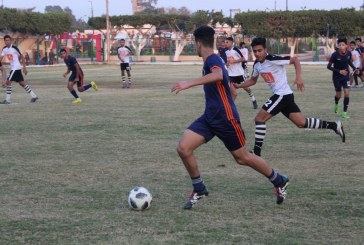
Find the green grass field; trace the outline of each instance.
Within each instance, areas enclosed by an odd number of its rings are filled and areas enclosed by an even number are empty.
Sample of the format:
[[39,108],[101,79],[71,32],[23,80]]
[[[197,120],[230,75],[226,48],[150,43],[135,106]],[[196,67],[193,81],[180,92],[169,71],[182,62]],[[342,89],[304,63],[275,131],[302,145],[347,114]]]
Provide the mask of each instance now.
[[[286,201],[280,206],[276,205],[272,186],[267,179],[251,169],[237,165],[229,153],[218,139],[214,139],[196,151],[203,178],[211,193],[191,211],[182,210],[182,206],[191,190],[191,182],[175,150],[176,145],[184,130],[204,109],[203,87],[195,87],[176,95],[169,92],[175,82],[200,76],[202,67],[198,65],[134,65],[132,71],[134,82],[132,89],[121,89],[119,66],[115,65],[83,65],[85,80],[98,82],[100,91],[91,90],[81,94],[84,103],[75,105],[66,87],[66,81],[62,76],[66,66],[55,67],[29,68],[27,79],[40,99],[34,104],[29,103],[30,96],[14,83],[13,104],[0,106],[0,244],[290,244],[364,244],[364,164],[364,129],[363,90],[352,88],[349,109],[350,120],[344,123],[348,142],[341,143],[339,136],[328,130],[299,130],[281,114],[269,121],[263,154],[272,167],[290,176],[291,180]],[[330,73],[325,66],[303,66],[303,76],[306,88],[305,93],[295,92],[296,101],[305,115],[328,120],[336,120],[332,105],[334,94]],[[254,117],[257,111],[253,109],[248,95],[242,90],[236,101],[247,140],[249,150],[254,141]],[[153,194],[152,209],[142,212],[130,211],[127,202],[127,195],[131,188],[139,185],[147,187]],[[260,79],[253,89],[260,106],[272,94]],[[290,81],[294,81],[294,72],[291,66],[288,71]],[[6,96],[3,89],[0,94],[1,100]]]

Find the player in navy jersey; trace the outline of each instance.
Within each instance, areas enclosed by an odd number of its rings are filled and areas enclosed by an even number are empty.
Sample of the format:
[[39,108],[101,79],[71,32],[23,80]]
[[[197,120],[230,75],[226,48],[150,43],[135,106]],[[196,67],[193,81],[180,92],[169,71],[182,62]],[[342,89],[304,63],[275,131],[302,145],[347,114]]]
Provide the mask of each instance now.
[[273,184],[275,188],[277,200],[277,204],[281,204],[286,196],[286,191],[288,184],[288,177],[281,175],[268,166],[265,160],[247,151],[245,143],[245,136],[240,123],[239,115],[231,95],[229,85],[229,77],[222,59],[214,53],[213,47],[215,30],[208,26],[202,26],[194,31],[197,52],[199,56],[203,58],[204,63],[203,68],[203,76],[192,80],[178,82],[172,86],[171,92],[177,93],[194,86],[202,85],[205,93],[205,112],[191,124],[185,131],[177,147],[177,151],[183,163],[191,178],[193,187],[193,191],[184,206],[184,209],[191,209],[202,197],[207,196],[209,192],[201,178],[194,153],[196,149],[216,136],[223,142],[225,146],[231,153],[238,164],[248,166],[267,177]]
[[221,58],[222,58],[226,65],[227,62],[227,60],[226,51],[229,49],[226,46],[226,41],[224,40],[222,40],[221,45],[218,49],[218,53]]
[[76,99],[71,103],[80,103],[83,101],[79,97],[77,93],[73,88],[75,84],[77,84],[77,88],[79,92],[83,92],[87,90],[92,87],[96,92],[98,89],[97,84],[93,81],[92,80],[90,84],[83,85],[84,81],[84,74],[82,70],[75,57],[68,55],[67,51],[65,49],[61,49],[60,52],[61,57],[63,58],[65,63],[67,67],[67,71],[62,75],[65,77],[71,72],[72,72],[68,80],[67,88],[74,97]]
[[336,93],[334,99],[334,111],[337,115],[339,108],[338,104],[341,97],[342,89],[344,92],[344,96],[342,117],[349,120],[349,116],[347,115],[347,111],[349,103],[350,79],[349,75],[350,73],[349,68],[349,64],[358,75],[359,73],[359,67],[355,67],[352,62],[352,56],[351,52],[347,50],[347,39],[343,38],[338,40],[338,50],[333,53],[328,63],[327,68],[333,72],[333,76],[332,77],[334,86]]
[[11,67],[11,70],[7,79],[2,82],[2,87],[6,87],[6,97],[4,101],[0,102],[0,104],[11,104],[12,84],[13,81],[18,83],[22,87],[23,87],[26,92],[30,94],[31,98],[30,102],[33,103],[38,100],[38,96],[34,93],[30,87],[25,81],[23,76],[22,71],[23,70],[24,75],[27,75],[27,70],[24,57],[16,46],[12,45],[12,40],[9,35],[5,35],[4,38],[5,46],[2,50],[0,57],[0,63],[6,55]]
[[287,57],[275,56],[267,53],[266,46],[266,38],[254,38],[251,45],[256,58],[251,78],[238,86],[243,87],[248,87],[254,85],[257,81],[260,74],[264,80],[271,89],[273,94],[265,103],[262,108],[255,117],[255,122],[256,126],[255,135],[254,153],[260,156],[263,143],[266,133],[266,121],[281,112],[283,114],[299,128],[331,129],[341,136],[342,142],[345,142],[345,136],[341,121],[333,122],[324,121],[316,118],[306,118],[301,112],[295,102],[293,93],[288,83],[285,67],[285,65],[291,64],[295,65],[296,75],[295,83],[300,91],[304,91],[304,85],[302,80],[300,63],[297,57]]
[[[129,59],[130,61],[130,55],[133,55],[133,53],[131,49],[127,46],[125,44],[125,40],[123,39],[120,40],[120,45],[117,50],[118,54],[118,57],[120,61],[120,65],[122,81],[122,88],[130,88],[131,86],[131,69]],[[128,78],[128,83],[126,83],[125,76],[125,71],[127,72]]]

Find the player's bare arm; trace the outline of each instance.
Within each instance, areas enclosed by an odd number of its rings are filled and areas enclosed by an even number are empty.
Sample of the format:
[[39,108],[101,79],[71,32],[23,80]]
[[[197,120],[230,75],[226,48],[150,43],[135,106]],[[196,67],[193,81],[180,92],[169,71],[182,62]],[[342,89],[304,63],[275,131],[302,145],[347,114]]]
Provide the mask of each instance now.
[[65,77],[70,73],[70,69],[66,69],[68,70],[63,74],[63,77]]
[[297,87],[298,90],[302,92],[304,91],[304,85],[302,77],[302,70],[300,62],[297,57],[291,57],[290,60],[290,64],[293,64],[295,68],[296,74],[296,78],[294,83]]
[[247,88],[256,84],[258,79],[258,77],[251,77],[251,78],[244,82],[239,84],[235,83],[232,85],[236,88]]
[[24,75],[27,75],[28,72],[27,71],[25,59],[23,55],[21,54],[19,57],[20,63],[21,63],[23,67],[23,71]]
[[212,68],[212,73],[210,73],[204,76],[193,80],[185,81],[181,81],[174,84],[171,90],[171,92],[176,93],[176,94],[183,90],[187,89],[191,87],[205,84],[215,82],[221,81],[223,80],[223,76],[222,69],[218,68],[214,68],[213,70]]
[[[76,72],[76,76],[74,81],[75,83],[80,76],[81,78],[82,79],[80,67],[78,63],[75,64]],[[82,80],[79,81],[82,82]]]

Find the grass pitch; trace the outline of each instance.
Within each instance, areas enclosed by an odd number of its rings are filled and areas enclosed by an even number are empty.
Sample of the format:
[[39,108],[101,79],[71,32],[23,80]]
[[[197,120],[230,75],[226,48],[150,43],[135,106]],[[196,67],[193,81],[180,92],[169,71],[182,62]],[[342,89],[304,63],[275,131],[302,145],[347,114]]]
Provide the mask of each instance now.
[[[187,211],[181,208],[191,189],[190,180],[175,150],[176,145],[184,130],[204,109],[203,87],[195,87],[176,95],[169,93],[174,82],[201,76],[201,65],[133,65],[133,89],[121,89],[119,66],[113,65],[82,65],[86,81],[95,80],[101,89],[97,92],[91,90],[80,94],[84,102],[76,105],[71,104],[72,98],[66,88],[66,80],[61,76],[66,70],[65,66],[55,67],[29,68],[28,82],[41,99],[34,104],[29,104],[30,96],[14,83],[13,104],[0,106],[0,244],[364,244],[364,192],[363,137],[364,110],[362,104],[364,94],[361,89],[352,89],[349,110],[350,120],[344,123],[348,141],[342,144],[339,137],[329,130],[299,130],[281,114],[267,122],[267,134],[262,153],[272,167],[291,177],[287,200],[280,206],[276,205],[272,186],[267,179],[251,169],[237,165],[229,153],[217,138],[195,151],[202,175],[210,191],[210,196],[201,201],[193,210]],[[334,92],[330,72],[323,66],[303,66],[303,76],[306,88],[305,93],[295,92],[296,101],[305,115],[328,120],[337,120],[332,107]],[[248,95],[242,90],[236,101],[247,138],[248,149],[252,147],[254,140],[254,117],[257,111],[253,109]],[[130,211],[127,202],[128,192],[135,186],[145,186],[153,193],[152,209],[144,212]],[[272,94],[260,79],[252,89],[260,106]],[[290,82],[294,80],[294,72],[292,68],[288,70]],[[2,89],[0,96],[6,96]]]

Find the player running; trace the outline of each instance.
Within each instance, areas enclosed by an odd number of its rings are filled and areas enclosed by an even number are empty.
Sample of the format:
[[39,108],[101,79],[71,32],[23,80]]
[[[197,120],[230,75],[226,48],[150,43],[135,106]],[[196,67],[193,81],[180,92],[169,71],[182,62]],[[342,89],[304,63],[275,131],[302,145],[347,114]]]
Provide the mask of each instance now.
[[71,72],[72,72],[69,78],[67,86],[68,89],[75,99],[72,103],[82,103],[82,99],[78,96],[77,92],[73,88],[75,84],[77,84],[77,88],[79,92],[83,92],[87,90],[92,87],[95,91],[98,91],[98,87],[96,83],[92,80],[90,84],[84,85],[83,86],[84,80],[84,74],[82,70],[75,57],[68,55],[67,51],[65,49],[61,49],[60,54],[64,61],[67,66],[67,71],[63,75],[65,78]]
[[256,84],[260,74],[271,90],[274,95],[268,99],[255,117],[255,123],[256,127],[255,132],[255,136],[254,153],[259,156],[261,155],[261,151],[266,132],[266,121],[281,112],[299,128],[324,129],[331,129],[340,136],[343,142],[345,142],[345,135],[341,121],[333,122],[324,121],[316,118],[306,118],[301,112],[295,102],[293,93],[288,83],[286,72],[285,65],[292,64],[294,65],[296,73],[295,83],[300,91],[304,91],[304,86],[301,75],[301,66],[297,57],[287,57],[275,56],[267,53],[266,46],[266,38],[255,38],[252,42],[251,46],[256,57],[251,78],[244,83],[235,85],[239,87],[248,87]]
[[[226,51],[227,61],[227,66],[230,80],[232,84],[230,88],[234,102],[237,96],[237,92],[235,86],[232,85],[235,84],[239,84],[244,83],[246,79],[245,74],[245,72],[242,63],[246,61],[243,55],[238,48],[234,47],[233,44],[233,39],[232,37],[228,37],[227,39],[226,37],[226,47],[229,49]],[[250,88],[244,88],[244,89],[248,94],[252,100],[253,108],[256,109],[258,108],[258,105],[254,95]]]
[[349,104],[349,93],[350,91],[349,64],[358,75],[359,73],[359,67],[355,67],[352,62],[352,56],[351,52],[347,50],[347,38],[343,38],[338,40],[338,49],[332,54],[327,66],[327,68],[333,72],[333,76],[332,77],[334,86],[336,93],[334,99],[334,111],[337,115],[339,108],[338,104],[341,97],[342,89],[344,92],[344,96],[343,107],[342,118],[347,119],[351,118],[347,115],[347,111]]
[[275,188],[277,200],[277,204],[281,204],[287,195],[288,177],[281,175],[270,168],[264,159],[247,151],[244,132],[241,126],[238,112],[231,96],[228,73],[222,60],[214,51],[213,47],[215,30],[208,26],[202,26],[194,31],[197,52],[199,56],[203,58],[204,63],[203,68],[203,76],[192,80],[179,82],[173,85],[171,91],[177,94],[183,90],[196,86],[202,85],[205,93],[205,112],[190,125],[185,131],[177,147],[177,151],[183,163],[191,178],[193,190],[183,209],[191,209],[200,199],[209,194],[208,190],[201,178],[194,152],[198,147],[209,141],[216,135],[223,142],[225,146],[231,153],[238,164],[248,166],[267,177],[273,184]]
[[[120,65],[122,81],[122,88],[130,88],[131,86],[131,69],[129,61],[130,59],[130,55],[133,55],[133,53],[131,49],[127,46],[125,44],[125,40],[123,39],[120,40],[120,45],[117,50],[118,54],[118,57],[120,61]],[[126,83],[125,76],[125,70],[126,70],[128,77],[128,83]]]
[[18,83],[22,87],[23,87],[26,92],[30,94],[31,98],[30,102],[33,103],[38,100],[38,96],[34,93],[30,87],[25,81],[22,72],[22,68],[24,75],[27,75],[27,70],[24,57],[16,46],[12,45],[12,40],[9,35],[5,35],[4,38],[5,45],[0,56],[0,63],[5,55],[10,62],[11,70],[7,79],[2,82],[2,87],[6,87],[6,97],[4,101],[0,102],[0,104],[11,104],[12,84],[13,81]]

